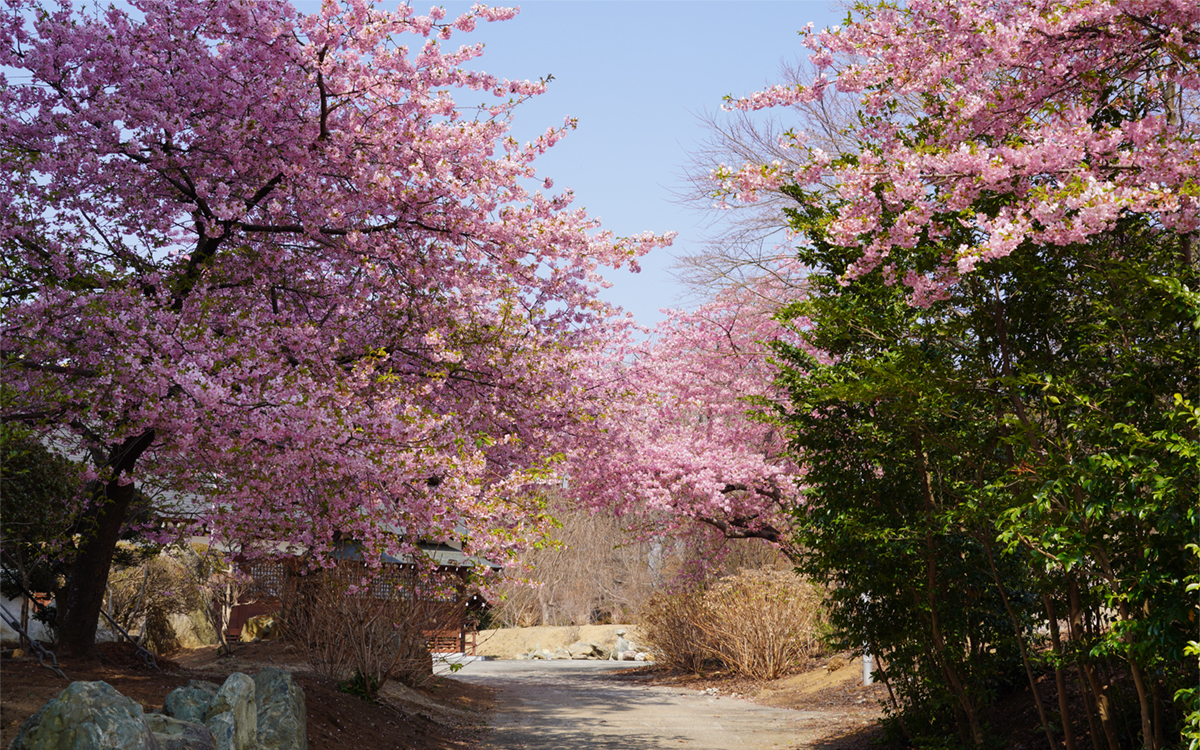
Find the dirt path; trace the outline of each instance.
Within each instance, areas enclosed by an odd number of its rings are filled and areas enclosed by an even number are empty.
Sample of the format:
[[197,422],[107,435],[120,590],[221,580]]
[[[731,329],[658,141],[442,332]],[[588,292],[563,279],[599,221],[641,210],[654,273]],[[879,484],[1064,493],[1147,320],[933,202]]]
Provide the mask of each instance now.
[[853,729],[836,712],[791,710],[757,705],[741,699],[721,697],[682,688],[649,685],[645,679],[612,673],[630,665],[611,662],[559,661],[500,661],[469,663],[454,679],[496,688],[498,703],[484,747],[493,750],[658,750],[662,748],[685,748],[689,750],[774,750],[830,747],[825,738]]

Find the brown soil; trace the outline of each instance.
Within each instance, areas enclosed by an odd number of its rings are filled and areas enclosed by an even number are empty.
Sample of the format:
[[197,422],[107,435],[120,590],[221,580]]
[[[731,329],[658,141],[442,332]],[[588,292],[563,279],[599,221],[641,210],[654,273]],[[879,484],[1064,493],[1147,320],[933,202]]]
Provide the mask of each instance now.
[[[196,678],[220,683],[234,671],[252,674],[269,665],[294,672],[306,695],[309,750],[469,750],[485,728],[486,715],[494,700],[490,689],[436,676],[419,691],[392,684],[386,685],[378,702],[372,705],[354,696],[339,692],[335,683],[311,673],[292,648],[280,642],[270,641],[235,645],[233,657],[218,657],[214,648],[183,651],[172,660],[158,659],[162,672],[147,668],[127,644],[102,644],[97,659],[61,661],[62,670],[71,681],[103,680],[150,711],[161,708],[167,692]],[[68,683],[30,657],[0,660],[0,747],[7,747],[26,718],[64,689]]]

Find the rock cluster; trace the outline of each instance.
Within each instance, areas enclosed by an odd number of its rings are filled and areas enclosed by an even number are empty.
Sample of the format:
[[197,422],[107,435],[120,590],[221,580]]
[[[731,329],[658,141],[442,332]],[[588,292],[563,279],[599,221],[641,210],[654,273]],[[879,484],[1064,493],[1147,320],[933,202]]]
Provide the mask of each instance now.
[[253,678],[241,673],[232,674],[223,684],[194,680],[166,695],[162,714],[146,714],[142,707],[104,682],[75,682],[23,724],[8,750],[53,750],[69,747],[75,750],[307,750],[306,715],[303,691],[288,672],[274,668],[262,670]]
[[565,647],[561,647],[551,650],[538,647],[525,654],[518,654],[517,658],[526,659],[565,660],[571,659],[584,660],[604,660],[609,658],[610,650],[598,643],[591,641],[585,641],[579,640]]
[[610,658],[614,660],[635,661],[646,661],[650,658],[648,654],[640,649],[631,641],[625,637],[627,631],[623,630],[616,631],[617,638],[616,647],[612,650]]
[[528,652],[517,654],[513,657],[517,659],[552,660],[614,660],[645,661],[649,660],[649,655],[639,649],[630,641],[624,638],[626,631],[619,630],[615,647],[609,647],[594,641],[578,640],[568,646],[551,650],[541,648],[539,644]]

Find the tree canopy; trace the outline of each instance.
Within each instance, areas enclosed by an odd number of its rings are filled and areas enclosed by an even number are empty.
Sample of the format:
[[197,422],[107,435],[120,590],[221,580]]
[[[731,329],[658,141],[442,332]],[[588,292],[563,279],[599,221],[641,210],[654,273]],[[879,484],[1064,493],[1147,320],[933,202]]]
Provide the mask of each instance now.
[[[480,550],[512,544],[529,517],[515,489],[539,476],[562,430],[582,422],[585,392],[573,383],[583,357],[601,341],[609,310],[594,296],[600,267],[625,267],[665,237],[614,238],[537,176],[532,162],[575,126],[570,120],[523,145],[507,134],[516,106],[545,89],[544,82],[510,81],[470,70],[483,45],[446,43],[482,22],[509,19],[516,11],[480,6],[454,20],[437,7],[422,17],[406,5],[391,13],[363,1],[325,2],[319,14],[300,15],[286,2],[144,0],[97,10],[10,0],[0,28],[5,84],[0,100],[0,237],[4,250],[4,418],[73,438],[91,455],[92,505],[104,528],[80,563],[102,577],[134,487],[189,497],[196,520],[221,537],[300,544],[319,554],[340,531],[375,549],[396,545],[396,536],[466,537]],[[97,581],[72,584],[78,595]]]

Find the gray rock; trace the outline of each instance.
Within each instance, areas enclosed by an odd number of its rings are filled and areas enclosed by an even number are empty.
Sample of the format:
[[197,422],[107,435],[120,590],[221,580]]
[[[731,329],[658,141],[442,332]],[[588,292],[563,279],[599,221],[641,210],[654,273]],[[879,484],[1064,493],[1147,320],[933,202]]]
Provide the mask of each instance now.
[[216,741],[210,730],[202,724],[185,721],[162,714],[147,714],[145,720],[161,750],[216,750]]
[[305,699],[303,690],[295,681],[291,673],[275,668],[268,668],[259,672],[254,678],[258,734],[258,750],[307,750],[306,717]]
[[618,637],[615,649],[618,653],[637,650],[636,646],[629,640],[624,637],[626,632],[623,629],[616,632]]
[[146,724],[142,707],[106,683],[99,682],[74,682],[24,723],[8,750],[161,750]]
[[226,680],[210,703],[204,723],[214,736],[217,750],[257,750],[258,735],[257,726],[257,711],[255,703],[255,685],[253,679],[242,673],[234,673]]
[[209,705],[221,687],[213,682],[198,680],[191,680],[186,686],[170,691],[164,701],[163,714],[186,722],[203,724],[207,716]]
[[584,641],[580,640],[573,643],[566,648],[573,659],[605,659],[609,656],[606,651],[600,644],[590,641]]
[[[636,655],[644,651],[632,641],[625,637],[626,630],[616,630],[617,641],[615,646],[608,658],[613,660],[628,661],[638,660]],[[639,660],[646,660],[644,657]]]

